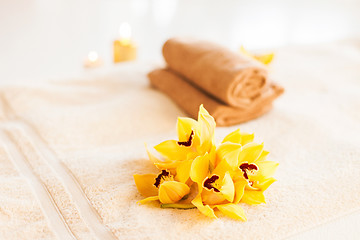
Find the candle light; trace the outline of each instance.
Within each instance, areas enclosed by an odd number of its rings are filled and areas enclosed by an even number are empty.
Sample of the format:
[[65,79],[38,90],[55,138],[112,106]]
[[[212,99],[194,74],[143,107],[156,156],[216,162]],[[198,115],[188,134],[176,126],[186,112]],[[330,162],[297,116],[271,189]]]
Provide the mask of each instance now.
[[132,41],[131,40],[131,28],[129,24],[125,22],[121,24],[119,31],[120,38],[114,41],[114,63],[133,60],[136,58],[136,47]]
[[89,68],[93,68],[98,67],[102,65],[102,62],[98,55],[99,54],[95,51],[90,51],[88,54],[88,55],[84,63],[84,67]]

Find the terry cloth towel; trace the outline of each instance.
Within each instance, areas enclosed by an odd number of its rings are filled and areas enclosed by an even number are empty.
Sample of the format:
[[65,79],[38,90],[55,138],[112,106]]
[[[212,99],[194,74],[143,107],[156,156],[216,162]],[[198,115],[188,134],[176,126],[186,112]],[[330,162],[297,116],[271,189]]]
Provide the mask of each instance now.
[[168,69],[158,69],[147,74],[152,85],[166,94],[179,106],[193,118],[197,119],[198,110],[200,105],[204,103],[204,106],[214,118],[218,126],[229,126],[250,120],[258,117],[269,111],[271,109],[273,100],[283,93],[283,88],[275,84],[271,84],[267,89],[251,108],[237,108],[226,105],[211,97],[199,89],[192,85],[181,76]]
[[171,69],[183,76],[193,84],[214,97],[228,105],[239,108],[248,109],[258,104],[257,100],[261,101],[264,94],[268,94],[268,89],[273,85],[269,84],[267,71],[262,64],[244,55],[235,53],[227,49],[212,43],[206,41],[178,38],[172,38],[165,42],[163,49],[163,55],[166,62]]
[[273,110],[261,118],[233,127],[217,128],[215,138],[218,142],[227,134],[240,127],[241,131],[256,133],[256,142],[264,142],[265,149],[270,151],[268,159],[281,163],[275,176],[277,180],[265,193],[267,204],[256,206],[241,205],[247,214],[248,222],[235,221],[224,216],[212,221],[195,210],[162,209],[154,205],[139,205],[135,202],[142,199],[134,183],[133,174],[157,173],[147,157],[144,142],[150,147],[164,140],[176,138],[176,118],[185,115],[173,102],[161,93],[150,88],[146,74],[155,66],[136,63],[122,65],[114,72],[90,78],[0,86],[0,239],[155,239],[280,239],[298,233],[354,211],[360,209],[360,124],[360,85],[359,80],[360,42],[344,42],[311,47],[283,48],[276,52],[277,59],[272,66],[273,77],[286,87],[288,93],[274,103]]

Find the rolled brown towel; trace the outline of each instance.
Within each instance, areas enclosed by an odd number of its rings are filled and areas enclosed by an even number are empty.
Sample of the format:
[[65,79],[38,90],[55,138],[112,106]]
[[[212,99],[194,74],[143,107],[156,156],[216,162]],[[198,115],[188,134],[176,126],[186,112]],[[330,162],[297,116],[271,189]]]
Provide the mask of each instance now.
[[179,74],[187,78],[188,80],[214,97],[231,106],[242,108],[247,108],[252,106],[254,102],[268,86],[267,81],[267,72],[263,65],[252,59],[247,56],[234,53],[222,47],[212,43],[204,41],[176,38],[168,40],[163,47],[163,55],[169,67]]
[[193,118],[197,118],[198,109],[201,104],[204,104],[204,106],[214,118],[218,126],[228,126],[244,122],[258,117],[269,111],[272,105],[272,101],[276,98],[283,92],[283,88],[275,84],[268,86],[267,90],[260,95],[255,104],[250,108],[237,108],[228,106],[214,99],[201,90],[194,86],[182,77],[169,69],[158,69],[149,73],[148,76],[152,85],[168,95],[173,101]]

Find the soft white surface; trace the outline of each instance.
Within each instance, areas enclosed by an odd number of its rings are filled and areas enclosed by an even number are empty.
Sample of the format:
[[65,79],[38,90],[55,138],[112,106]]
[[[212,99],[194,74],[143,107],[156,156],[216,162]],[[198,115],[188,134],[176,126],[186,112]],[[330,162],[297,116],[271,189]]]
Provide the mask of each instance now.
[[358,239],[360,235],[360,224],[359,220],[360,218],[360,214],[358,210],[357,212],[335,220],[333,220],[328,223],[320,225],[300,234],[298,234],[288,239],[295,240],[318,239],[338,239],[351,240]]
[[[34,219],[62,218],[70,233],[80,239],[98,238],[111,240],[112,234],[121,239],[165,239],[190,238],[205,239],[210,237],[236,239],[276,239],[286,237],[311,228],[325,222],[360,209],[360,164],[359,157],[360,131],[359,98],[360,86],[359,79],[360,47],[359,40],[311,47],[283,48],[277,52],[277,57],[271,68],[273,78],[285,87],[286,93],[276,101],[273,111],[263,117],[245,124],[229,128],[218,128],[216,139],[220,139],[238,126],[244,131],[255,132],[258,141],[264,141],[266,149],[270,151],[270,159],[281,163],[276,176],[278,180],[266,193],[268,204],[254,207],[243,205],[249,220],[246,224],[223,217],[216,221],[209,220],[195,210],[184,211],[159,209],[153,206],[140,206],[134,203],[142,197],[137,193],[132,177],[133,173],[146,173],[154,170],[146,158],[143,142],[147,142],[150,146],[163,140],[175,137],[175,118],[184,114],[167,98],[160,93],[149,88],[145,74],[154,66],[138,64],[130,65],[116,72],[99,77],[64,81],[1,87],[2,101],[0,116],[4,137],[19,147],[18,154],[23,155],[33,173],[49,190],[49,199],[55,201],[59,213],[40,211]],[[61,236],[61,229],[56,228],[54,221],[48,221],[44,228],[50,228],[52,235]],[[33,228],[19,228],[25,236],[37,236]],[[333,232],[335,237],[340,232],[329,224],[325,231]],[[358,229],[357,222],[353,222],[351,233],[346,236],[351,237]],[[93,214],[88,215],[88,208],[84,208],[84,204],[96,210]],[[45,199],[39,197],[37,205],[43,208]],[[75,195],[80,191],[86,195],[85,201]],[[4,201],[3,207],[13,202],[11,198]],[[33,182],[29,181],[30,188],[37,189]],[[311,230],[302,237],[313,236]],[[9,149],[9,144],[4,142],[5,149]],[[25,211],[16,214],[29,214]],[[22,169],[17,170],[24,175]]]

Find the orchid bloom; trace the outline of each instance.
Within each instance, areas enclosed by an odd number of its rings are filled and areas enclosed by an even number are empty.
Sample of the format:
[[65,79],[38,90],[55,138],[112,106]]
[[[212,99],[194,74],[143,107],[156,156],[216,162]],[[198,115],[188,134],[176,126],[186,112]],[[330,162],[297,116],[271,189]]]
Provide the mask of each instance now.
[[275,162],[266,160],[266,158],[269,153],[263,149],[263,144],[249,143],[243,147],[243,151],[240,153],[238,165],[238,171],[242,173],[243,178],[237,179],[236,183],[240,185],[244,184],[244,193],[240,201],[252,205],[257,204],[266,203],[263,193],[270,185],[276,181],[273,176],[279,164]]
[[[225,137],[223,143],[217,148],[217,157],[225,159],[232,171],[232,175],[238,196],[235,200],[236,204],[240,201],[250,204],[256,204],[265,203],[265,198],[263,193],[272,183],[276,181],[273,176],[278,166],[278,163],[266,160],[266,158],[269,153],[263,149],[263,144],[252,143],[254,136],[246,133],[241,133],[237,130]],[[241,195],[241,199],[238,197]]]
[[211,160],[209,154],[197,157],[192,165],[190,173],[191,178],[198,186],[198,195],[193,199],[192,204],[196,206],[200,212],[209,217],[213,218],[217,218],[213,209],[217,209],[221,212],[229,217],[234,219],[246,221],[246,217],[242,208],[238,205],[234,203],[235,195],[235,186],[233,181],[226,160],[222,161],[218,165],[212,172],[209,170]]
[[198,184],[199,192],[197,196],[192,202],[202,213],[209,217],[216,218],[214,209],[218,209],[224,214],[232,218],[246,221],[246,217],[243,210],[237,203],[244,202],[250,204],[256,204],[265,203],[263,192],[276,180],[272,177],[278,165],[277,163],[265,160],[268,152],[263,150],[263,145],[259,144],[253,143],[254,135],[246,133],[241,133],[240,130],[236,130],[225,137],[222,143],[217,149],[215,159],[213,159],[209,156],[199,157],[193,163],[190,174],[192,180]]
[[146,198],[138,202],[143,203],[154,201],[160,202],[162,208],[196,208],[205,215],[212,218],[217,218],[215,212],[219,211],[231,218],[238,220],[246,221],[245,213],[239,203],[256,204],[266,203],[263,192],[275,181],[273,177],[279,163],[266,160],[268,152],[263,149],[263,144],[254,143],[254,134],[243,133],[237,130],[227,135],[217,148],[214,143],[215,121],[201,104],[197,121],[189,118],[179,118],[177,124],[178,140],[166,140],[153,148],[163,157],[158,158],[148,150],[148,157],[161,172],[158,174],[133,175],[138,191]]
[[190,192],[190,188],[185,183],[179,182],[174,180],[174,176],[167,170],[163,170],[157,175],[153,174],[135,175],[134,176],[135,183],[139,192],[146,198],[138,202],[141,203],[146,203],[146,202],[159,200],[160,202],[165,204],[174,203],[178,202],[180,200]]
[[162,159],[158,158],[148,150],[148,155],[150,159],[160,170],[165,169],[174,169],[176,172],[176,179],[181,182],[186,182],[189,178],[190,167],[193,161],[197,156],[201,156],[207,153],[215,154],[214,136],[215,126],[215,119],[209,114],[202,104],[199,109],[198,122],[190,118],[178,118],[177,125],[178,140],[167,140],[155,146],[154,149],[164,158]]

